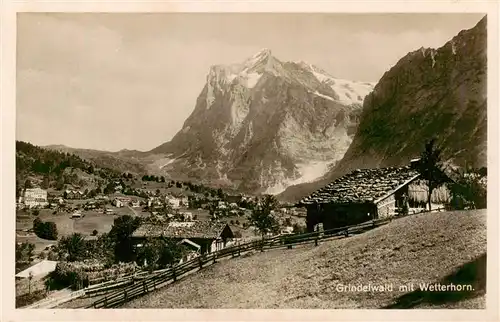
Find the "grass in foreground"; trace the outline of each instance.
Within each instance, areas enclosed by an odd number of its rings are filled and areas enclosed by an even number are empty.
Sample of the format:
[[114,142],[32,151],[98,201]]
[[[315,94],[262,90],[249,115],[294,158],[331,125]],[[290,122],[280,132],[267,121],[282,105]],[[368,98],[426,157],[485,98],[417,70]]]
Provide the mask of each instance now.
[[[317,247],[305,246],[291,250],[275,250],[225,261],[209,267],[165,288],[149,294],[125,304],[124,308],[321,308],[325,309],[384,308],[485,308],[485,266],[481,264],[486,250],[486,210],[421,214],[396,220],[384,226],[354,237],[324,242]],[[461,296],[446,295],[442,297],[426,293],[413,293],[398,289],[402,285],[414,284],[417,288],[420,283],[440,283],[452,281],[474,284],[475,290]],[[393,291],[350,292],[339,292],[339,285],[370,285],[393,285]]]

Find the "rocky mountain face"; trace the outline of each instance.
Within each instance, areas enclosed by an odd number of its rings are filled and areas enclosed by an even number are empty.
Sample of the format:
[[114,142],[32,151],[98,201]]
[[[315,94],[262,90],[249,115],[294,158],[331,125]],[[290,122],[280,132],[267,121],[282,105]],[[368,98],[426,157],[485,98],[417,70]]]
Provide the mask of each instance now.
[[195,109],[172,140],[152,150],[151,154],[167,154],[170,159],[161,166],[164,171],[172,176],[215,181],[237,187],[242,191],[276,193],[284,190],[287,186],[313,180],[327,173],[334,164],[342,158],[350,145],[358,124],[364,98],[373,88],[373,84],[338,79],[317,67],[304,62],[283,62],[274,57],[267,48],[240,64],[212,66],[209,71],[206,84],[197,99]]
[[423,149],[425,142],[434,137],[443,149],[443,155],[448,162],[457,166],[486,166],[487,112],[487,27],[485,16],[474,28],[462,31],[439,49],[421,48],[408,54],[384,74],[372,92],[365,99],[359,125],[353,141],[343,158],[332,170],[320,180],[312,184],[292,187],[281,195],[281,199],[294,200],[313,191],[337,177],[357,168],[370,168],[386,166],[397,166],[407,164],[411,158],[418,156]]

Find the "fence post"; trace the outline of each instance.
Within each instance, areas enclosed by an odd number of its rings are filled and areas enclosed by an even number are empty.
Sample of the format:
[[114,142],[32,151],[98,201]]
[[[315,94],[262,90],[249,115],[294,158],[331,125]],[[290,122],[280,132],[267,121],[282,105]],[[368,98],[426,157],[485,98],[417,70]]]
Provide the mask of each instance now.
[[241,245],[238,245],[238,256],[241,256]]
[[213,255],[213,262],[215,265],[216,261],[216,252],[214,252]]
[[348,229],[349,228],[345,229],[344,233],[345,237],[348,237],[349,235]]
[[107,295],[105,295],[104,302],[104,307],[107,307]]
[[201,254],[198,258],[199,266],[200,269],[204,268],[203,267],[203,262]]
[[127,299],[127,291],[125,287],[124,292],[124,300],[126,303]]
[[174,282],[177,280],[176,271],[175,273],[175,268],[173,265],[172,267],[173,280]]
[[143,280],[143,292],[146,293],[147,291],[146,284],[145,280]]
[[318,237],[316,237],[315,242],[315,246],[318,246]]

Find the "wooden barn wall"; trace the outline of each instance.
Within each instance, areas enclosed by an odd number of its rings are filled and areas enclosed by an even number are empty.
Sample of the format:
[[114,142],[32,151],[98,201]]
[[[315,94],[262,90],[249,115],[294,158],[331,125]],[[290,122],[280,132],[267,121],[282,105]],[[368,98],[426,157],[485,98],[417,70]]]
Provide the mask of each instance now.
[[378,218],[386,218],[391,217],[396,215],[396,197],[394,193],[378,203],[377,204],[377,208]]
[[376,209],[373,204],[363,203],[353,203],[349,204],[328,204],[323,207],[322,215],[320,217],[322,220],[324,230],[334,229],[335,228],[358,224],[376,218]]

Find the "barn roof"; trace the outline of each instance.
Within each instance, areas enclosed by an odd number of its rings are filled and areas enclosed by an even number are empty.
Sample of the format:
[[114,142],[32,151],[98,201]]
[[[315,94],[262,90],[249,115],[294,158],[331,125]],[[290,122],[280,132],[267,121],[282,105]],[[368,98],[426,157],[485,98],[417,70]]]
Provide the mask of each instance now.
[[300,201],[299,204],[303,205],[327,203],[359,203],[370,202],[375,203],[396,191],[403,185],[419,176],[418,172],[414,170],[409,166],[398,168],[394,167],[370,169],[358,169],[344,176],[339,178]]
[[132,237],[156,237],[163,236],[169,238],[192,238],[215,239],[219,237],[224,229],[228,224],[224,222],[196,221],[190,222],[171,222],[166,225],[145,224],[139,227],[132,235]]

